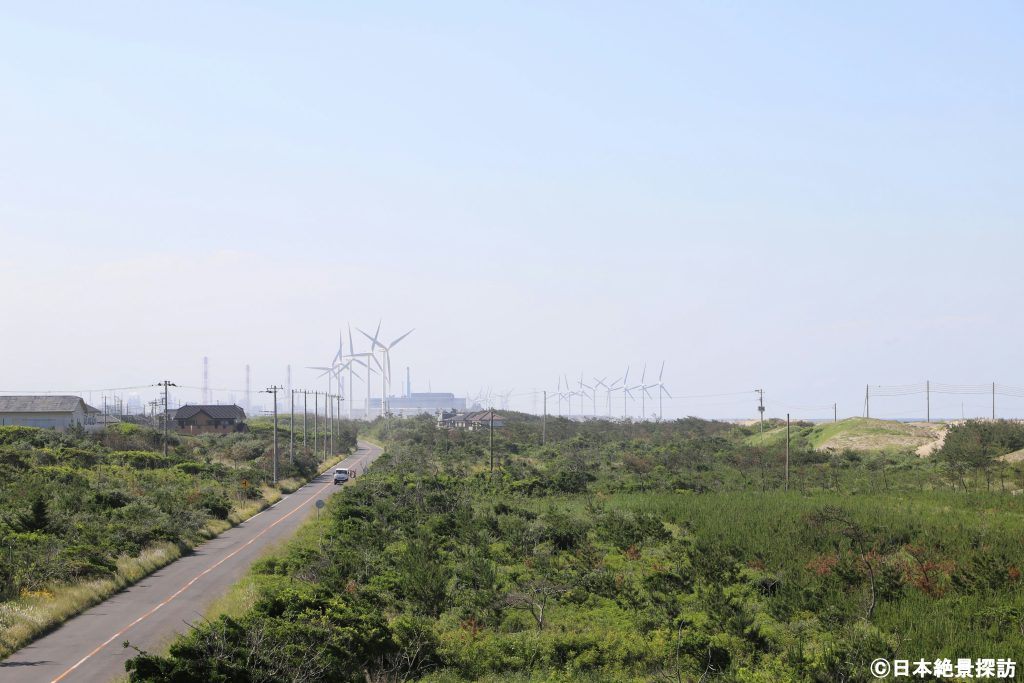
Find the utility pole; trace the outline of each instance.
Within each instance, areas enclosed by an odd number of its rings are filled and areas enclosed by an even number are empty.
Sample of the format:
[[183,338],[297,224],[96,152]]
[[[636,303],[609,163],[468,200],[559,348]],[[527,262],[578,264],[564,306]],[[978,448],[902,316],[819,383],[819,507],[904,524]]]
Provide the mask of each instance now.
[[865,396],[865,417],[870,419],[870,402],[869,385],[866,385]]
[[308,391],[303,389],[303,409],[304,411],[302,427],[302,445],[304,454],[308,455],[307,440],[307,425],[308,403]]
[[273,410],[273,482],[275,485],[278,481],[278,413],[277,392],[281,387],[274,385],[267,389],[265,393],[269,393],[273,394],[273,399],[274,403]]
[[542,446],[546,444],[546,433],[547,401],[547,394],[546,389],[543,393],[543,407],[542,430]]
[[759,394],[759,404],[758,408],[760,419],[760,437],[763,442],[763,421],[765,409],[763,401],[764,389],[755,389],[755,392]]
[[165,380],[157,384],[157,386],[163,386],[164,390],[163,433],[163,455],[167,456],[168,426],[168,388],[171,386],[178,386],[168,380]]
[[493,455],[493,406],[489,413],[489,446],[490,468],[490,476],[493,480],[493,466],[494,462]]
[[319,392],[314,391],[314,409],[312,433],[313,447],[313,455],[318,455],[317,429],[319,416],[318,409],[319,411]]
[[790,414],[787,412],[786,446],[785,455],[785,490],[789,491],[789,471],[790,449]]
[[835,402],[833,403],[834,419],[834,423],[837,423],[837,403]]
[[328,391],[325,395],[325,411],[324,434],[323,455],[323,459],[326,460],[328,452],[328,445],[333,436],[333,431],[330,418],[332,396]]
[[[294,411],[294,391],[289,388],[290,396],[290,404],[289,435],[290,463],[294,464]],[[290,365],[289,367],[289,387],[290,385]]]
[[930,380],[926,380],[926,422],[930,423]]
[[996,385],[994,381],[992,384],[992,420],[995,421],[996,417],[995,397],[996,393]]

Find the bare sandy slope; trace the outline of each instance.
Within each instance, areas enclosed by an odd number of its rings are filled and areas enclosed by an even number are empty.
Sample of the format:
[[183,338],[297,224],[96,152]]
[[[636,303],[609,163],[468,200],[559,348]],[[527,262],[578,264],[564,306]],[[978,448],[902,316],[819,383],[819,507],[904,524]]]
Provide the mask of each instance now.
[[947,428],[946,424],[921,422],[908,423],[862,418],[856,418],[844,421],[833,427],[823,429],[816,446],[819,451],[829,449],[838,451],[846,449],[869,451],[912,451],[922,457],[930,456],[941,447],[945,437]]
[[1006,462],[1013,463],[1017,462],[1024,461],[1024,449],[1015,451],[999,457],[998,459]]

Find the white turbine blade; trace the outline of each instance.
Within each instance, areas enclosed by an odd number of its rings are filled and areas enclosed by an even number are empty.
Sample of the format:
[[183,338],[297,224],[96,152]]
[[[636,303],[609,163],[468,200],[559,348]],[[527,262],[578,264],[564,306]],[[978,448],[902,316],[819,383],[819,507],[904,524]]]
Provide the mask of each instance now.
[[357,327],[357,331],[364,335],[371,343],[371,350],[380,345],[375,337],[373,337],[364,331]]
[[350,345],[350,354],[354,354],[354,347],[351,332],[351,326],[352,325],[348,324],[348,334]]
[[390,350],[401,341],[412,333],[416,329],[413,328],[390,343],[387,348]]
[[339,345],[333,360],[331,364],[336,363],[343,357],[343,332],[339,329]]
[[660,370],[658,380],[659,378],[659,383],[662,382],[662,378],[665,364],[665,361],[663,361]]
[[664,385],[659,385],[661,391],[663,391],[669,398],[673,398],[667,389]]

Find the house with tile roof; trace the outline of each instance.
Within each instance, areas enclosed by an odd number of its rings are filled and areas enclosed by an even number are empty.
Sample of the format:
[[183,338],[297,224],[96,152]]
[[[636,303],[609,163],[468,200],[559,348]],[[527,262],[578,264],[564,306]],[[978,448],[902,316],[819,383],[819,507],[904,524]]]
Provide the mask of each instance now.
[[179,431],[192,434],[207,433],[229,433],[245,431],[245,412],[240,406],[232,405],[185,405],[175,410],[171,418],[175,426]]

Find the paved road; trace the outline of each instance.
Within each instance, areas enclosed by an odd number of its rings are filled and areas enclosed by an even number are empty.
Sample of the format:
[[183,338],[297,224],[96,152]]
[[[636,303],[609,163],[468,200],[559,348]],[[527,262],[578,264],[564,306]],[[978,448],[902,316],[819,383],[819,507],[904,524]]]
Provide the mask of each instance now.
[[[135,652],[121,646],[125,640],[147,651],[159,651],[203,614],[214,600],[223,595],[267,548],[290,537],[314,508],[314,500],[332,495],[342,487],[334,485],[331,474],[325,473],[263,512],[197,547],[194,551],[62,625],[59,629],[25,647],[0,663],[0,680],[22,683],[106,683],[125,675],[124,663]],[[358,451],[339,466],[356,467],[360,473],[381,454],[380,448],[360,441]]]

